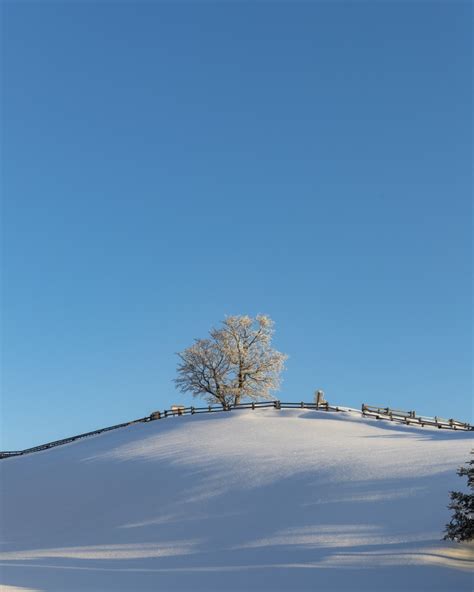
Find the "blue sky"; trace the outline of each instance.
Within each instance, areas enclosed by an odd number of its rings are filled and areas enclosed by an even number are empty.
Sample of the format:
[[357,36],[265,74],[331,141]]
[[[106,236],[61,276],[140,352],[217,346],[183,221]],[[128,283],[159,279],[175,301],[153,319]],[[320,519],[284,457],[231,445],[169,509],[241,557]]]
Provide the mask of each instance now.
[[139,417],[174,403],[192,401],[175,392],[176,354],[229,314],[269,314],[276,322],[275,346],[289,355],[280,399],[310,401],[315,388],[323,388],[329,401],[359,407],[362,402],[412,409],[425,414],[472,418],[471,365],[471,7],[469,2],[295,3],[186,2],[18,3],[3,3],[3,109],[2,448],[16,449]]

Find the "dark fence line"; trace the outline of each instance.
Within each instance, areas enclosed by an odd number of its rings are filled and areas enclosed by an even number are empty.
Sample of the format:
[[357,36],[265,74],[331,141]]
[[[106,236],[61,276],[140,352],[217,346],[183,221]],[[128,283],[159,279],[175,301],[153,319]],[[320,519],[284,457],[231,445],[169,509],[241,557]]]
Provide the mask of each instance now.
[[423,427],[428,426],[432,426],[441,429],[465,430],[470,431],[474,429],[474,427],[468,423],[453,419],[445,419],[438,416],[431,417],[416,415],[416,411],[406,411],[394,409],[387,407],[379,407],[362,404],[362,415],[368,417],[374,417],[377,419],[382,419],[400,422],[409,425],[415,425]]
[[[327,403],[285,402],[276,401],[247,402],[236,405],[196,407],[192,406],[188,407],[176,405],[162,411],[156,411],[145,417],[74,436],[18,451],[8,451],[0,452],[0,459],[23,455],[44,450],[117,429],[122,428],[138,423],[143,423],[176,416],[189,415],[204,413],[214,413],[235,411],[249,409],[273,408],[278,409],[298,409],[321,410],[329,412],[345,411],[344,407],[332,406]],[[447,420],[438,417],[430,418],[415,415],[415,411],[403,411],[386,408],[376,407],[362,404],[362,416],[372,417],[423,426],[428,425],[447,429],[474,430],[470,424],[451,419]]]
[[152,420],[175,416],[203,413],[216,412],[223,412],[235,410],[265,408],[273,408],[277,409],[286,408],[290,409],[295,408],[299,408],[316,409],[330,411],[340,411],[340,407],[332,407],[326,402],[320,404],[300,402],[283,402],[276,400],[274,401],[251,402],[245,403],[240,403],[236,405],[217,406],[197,407],[172,406],[172,408],[161,411],[156,411],[151,414],[149,419]]
[[51,442],[19,451],[8,451],[0,452],[0,459],[39,451],[65,444],[84,438],[131,425],[138,422],[148,421],[149,417],[114,425],[67,438]]

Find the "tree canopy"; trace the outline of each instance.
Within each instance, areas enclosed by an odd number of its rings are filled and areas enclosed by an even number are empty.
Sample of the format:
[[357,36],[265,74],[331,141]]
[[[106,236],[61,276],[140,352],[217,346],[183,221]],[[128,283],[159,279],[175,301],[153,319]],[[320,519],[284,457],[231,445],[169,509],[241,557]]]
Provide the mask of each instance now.
[[254,318],[247,316],[229,316],[222,323],[220,328],[213,328],[209,333],[209,338],[195,340],[193,345],[178,354],[180,361],[177,371],[178,376],[174,381],[181,392],[191,392],[196,398],[201,396],[211,403],[219,403],[225,406],[236,405],[243,399],[265,399],[272,398],[271,392],[278,389],[280,385],[280,376],[287,356],[277,351],[271,347],[274,323],[267,315],[259,315]]

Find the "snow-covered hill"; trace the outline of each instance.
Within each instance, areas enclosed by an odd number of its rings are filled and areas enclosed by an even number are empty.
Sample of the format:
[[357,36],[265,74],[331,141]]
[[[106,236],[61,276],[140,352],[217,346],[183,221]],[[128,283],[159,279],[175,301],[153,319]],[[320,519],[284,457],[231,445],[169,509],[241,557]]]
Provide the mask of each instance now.
[[402,590],[459,592],[472,590],[473,547],[442,542],[442,531],[449,517],[447,492],[464,486],[455,469],[468,459],[472,441],[471,433],[412,427],[363,418],[354,412],[335,413],[270,409],[176,418],[138,424],[46,451],[1,461],[2,497],[0,564],[0,589],[69,592],[260,590],[375,591]]

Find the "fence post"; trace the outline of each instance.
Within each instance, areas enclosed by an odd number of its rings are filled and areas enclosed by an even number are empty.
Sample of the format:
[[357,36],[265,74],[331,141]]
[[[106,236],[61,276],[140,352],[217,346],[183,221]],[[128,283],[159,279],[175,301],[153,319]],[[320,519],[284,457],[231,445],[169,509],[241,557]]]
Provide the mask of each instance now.
[[319,409],[320,406],[324,407],[324,405],[326,402],[324,397],[324,393],[322,390],[318,390],[317,392],[316,390],[315,397],[316,409]]

